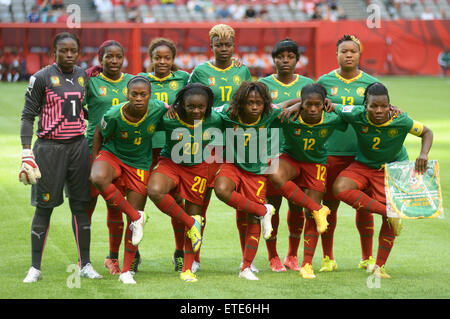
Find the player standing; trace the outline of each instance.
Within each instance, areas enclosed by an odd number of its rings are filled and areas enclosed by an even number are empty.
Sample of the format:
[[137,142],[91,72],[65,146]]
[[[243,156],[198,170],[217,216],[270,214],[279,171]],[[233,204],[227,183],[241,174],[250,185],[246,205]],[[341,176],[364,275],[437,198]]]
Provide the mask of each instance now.
[[357,138],[357,153],[355,161],[339,174],[333,186],[333,191],[336,198],[359,210],[361,214],[375,213],[382,216],[382,224],[379,235],[379,243],[377,257],[372,273],[379,278],[391,278],[383,268],[393,246],[395,238],[400,234],[401,224],[401,218],[387,218],[386,201],[383,164],[388,163],[408,160],[408,155],[403,143],[408,133],[422,138],[422,144],[420,154],[416,160],[416,171],[421,175],[427,168],[428,155],[433,139],[433,132],[422,124],[413,120],[405,113],[395,117],[392,113],[388,91],[385,86],[380,83],[373,83],[367,87],[364,96],[364,106],[341,106],[336,109],[337,113],[354,128]]
[[[80,52],[80,40],[73,34],[65,32],[56,35],[53,40],[53,51],[56,63],[42,69],[32,76],[26,93],[21,122],[22,164],[18,178],[25,184],[32,184],[31,197],[31,204],[36,207],[31,227],[31,246],[32,264],[23,282],[30,283],[42,279],[41,267],[42,255],[49,229],[50,219],[53,209],[63,203],[63,189],[66,184],[72,218],[72,226],[76,241],[80,268],[80,276],[90,278],[103,278],[94,269],[90,262],[90,223],[87,211],[90,198],[89,175],[90,168],[88,143],[84,135],[86,128],[82,104],[85,94],[86,72],[76,65]],[[39,117],[36,141],[32,151],[31,146],[35,116]]]
[[[273,48],[272,53],[272,57],[276,70],[276,74],[272,74],[260,80],[267,85],[272,98],[273,103],[277,104],[283,101],[300,98],[301,91],[303,87],[314,82],[312,79],[294,73],[296,65],[300,57],[300,55],[297,43],[290,39],[285,39],[277,42]],[[287,220],[289,232],[289,247],[287,255],[284,261],[284,265],[293,270],[300,271],[297,254],[304,222],[304,216],[302,208],[289,202],[289,209],[287,215]],[[275,207],[275,213],[272,217],[272,235],[266,242],[268,253],[269,263],[272,270],[278,272],[286,270],[278,255],[276,247],[277,241],[277,233],[279,222],[279,210],[282,200],[281,193],[280,195],[269,182],[266,196],[269,203]],[[280,144],[283,145],[284,138],[283,131],[280,131]]]
[[144,211],[147,195],[147,182],[150,174],[149,169],[152,162],[152,152],[151,139],[157,125],[167,111],[166,104],[155,100],[150,101],[151,89],[150,82],[143,76],[134,76],[127,84],[127,101],[112,107],[103,117],[99,128],[95,134],[93,142],[93,154],[94,160],[90,177],[93,184],[99,191],[111,209],[116,208],[117,213],[124,212],[127,216],[128,222],[125,234],[125,244],[123,268],[119,280],[126,284],[135,284],[131,267],[137,250],[137,246],[143,237],[143,227],[148,218]]
[[[119,42],[112,40],[108,40],[101,44],[98,51],[98,59],[101,67],[93,67],[87,70],[88,80],[86,87],[86,99],[84,101],[89,112],[89,118],[86,137],[87,137],[91,155],[91,163],[93,162],[92,151],[94,133],[105,113],[113,106],[125,102],[127,98],[127,83],[134,76],[121,72],[124,60],[124,50],[122,46]],[[120,274],[121,270],[119,265],[118,256],[119,248],[122,240],[124,224],[123,220],[122,213],[113,207],[107,206],[107,225],[109,233],[109,253],[104,262],[105,267],[108,268],[111,274]],[[92,185],[91,190],[92,199],[89,208],[89,214],[91,219],[96,206],[99,191]],[[136,272],[137,267],[133,270]]]
[[[149,78],[152,88],[152,99],[156,99],[172,105],[176,99],[176,95],[187,83],[190,75],[186,72],[178,69],[175,60],[177,52],[175,44],[171,40],[164,38],[156,38],[150,44],[148,50],[148,54],[150,58],[150,64],[146,73],[138,73]],[[184,231],[185,227],[183,223],[179,222],[173,218],[171,220],[175,241],[175,251],[173,257],[173,262],[175,266],[175,271],[182,271],[184,256],[183,250],[184,242]],[[160,153],[166,142],[164,131],[156,131],[153,137],[152,143],[153,147],[153,167],[157,163]],[[177,204],[183,205],[182,201],[176,196]]]
[[[214,95],[214,102],[213,107],[218,107],[230,102],[238,87],[245,81],[251,81],[251,75],[249,69],[233,59],[234,49],[235,32],[233,28],[225,24],[218,24],[210,29],[209,34],[211,47],[214,57],[212,61],[208,61],[197,66],[193,70],[188,83],[201,83],[211,88]],[[206,212],[214,183],[214,179],[210,178],[204,204],[202,216],[205,218],[202,233],[206,223]],[[212,177],[220,165],[211,163],[209,167]],[[200,268],[199,257],[198,252],[193,269],[194,272]],[[216,139],[209,145],[214,146],[223,146],[223,142]],[[237,221],[238,229],[245,227],[246,221],[242,227],[238,214]],[[245,238],[242,237],[241,244],[243,248]],[[219,152],[218,148],[215,149]]]
[[[317,81],[327,89],[327,97],[334,103],[346,105],[362,105],[365,90],[368,85],[378,81],[378,80],[359,69],[359,64],[362,51],[361,42],[354,36],[350,35],[346,35],[337,41],[337,57],[339,68],[328,73],[320,77]],[[339,202],[333,195],[332,188],[335,180],[339,173],[353,162],[356,154],[356,136],[353,129],[350,125],[345,132],[335,131],[328,141],[327,146],[329,154],[328,163],[328,174],[326,190],[324,198],[324,204],[330,208],[331,212],[328,218],[329,225],[327,231],[321,235],[323,254],[322,268],[318,271],[332,271],[338,267],[333,255],[333,241],[337,218],[337,210],[339,206]],[[369,214],[360,214],[356,212],[356,225],[360,235],[361,246],[362,250],[362,259],[358,268],[372,268],[375,262],[372,256],[372,241],[374,230],[374,224],[373,217]]]

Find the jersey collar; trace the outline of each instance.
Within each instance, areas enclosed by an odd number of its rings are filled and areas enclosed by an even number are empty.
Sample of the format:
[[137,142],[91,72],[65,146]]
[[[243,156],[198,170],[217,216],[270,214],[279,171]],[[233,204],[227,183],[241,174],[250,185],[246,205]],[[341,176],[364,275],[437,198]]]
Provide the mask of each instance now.
[[282,82],[276,78],[276,74],[273,74],[272,77],[275,82],[284,87],[290,87],[292,86],[299,81],[300,77],[297,73],[296,75],[296,78],[291,82],[288,84],[286,84]]
[[207,64],[212,68],[217,71],[221,72],[225,72],[229,70],[234,67],[234,61],[232,61],[231,65],[228,67],[224,69],[217,68],[217,67],[213,65],[209,60],[207,63]]
[[139,121],[135,123],[128,120],[125,116],[123,112],[124,107],[130,102],[127,102],[121,107],[120,108],[121,117],[124,122],[128,124],[136,127],[140,125],[146,118],[148,114],[149,110],[147,108],[147,110],[143,117]]
[[148,73],[148,76],[154,80],[159,82],[163,82],[167,80],[174,75],[173,74],[171,71],[170,74],[165,77],[161,78],[158,77],[151,73]]
[[321,119],[318,123],[314,124],[310,124],[305,122],[304,121],[301,116],[302,115],[299,115],[298,120],[300,123],[309,127],[312,127],[317,126],[323,124],[324,120],[324,111],[322,111],[322,114]]
[[108,82],[113,83],[118,83],[122,81],[124,77],[124,75],[122,72],[121,75],[119,78],[120,79],[114,80],[107,77],[101,72],[99,75],[101,78]]
[[180,123],[181,124],[191,129],[193,129],[199,126],[203,123],[204,119],[204,117],[200,122],[199,120],[196,124],[192,125],[185,122],[181,119],[177,113],[176,112],[176,117],[177,119]]
[[334,73],[337,78],[343,82],[347,84],[349,84],[361,78],[363,74],[363,71],[360,70],[360,73],[355,77],[351,79],[346,79],[339,74],[337,70],[335,70]]
[[262,115],[261,113],[260,115],[256,121],[252,123],[245,123],[241,120],[239,116],[238,117],[238,121],[242,124],[248,126],[253,126],[259,123],[261,119]]

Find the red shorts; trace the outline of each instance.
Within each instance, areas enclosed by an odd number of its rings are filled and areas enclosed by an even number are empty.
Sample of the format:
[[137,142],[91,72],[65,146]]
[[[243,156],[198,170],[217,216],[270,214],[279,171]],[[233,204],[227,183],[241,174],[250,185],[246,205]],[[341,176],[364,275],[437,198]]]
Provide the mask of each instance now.
[[222,176],[226,177],[234,182],[236,186],[236,191],[243,195],[250,200],[259,203],[265,204],[266,192],[266,187],[267,179],[265,175],[259,175],[248,172],[241,169],[235,165],[230,163],[223,163],[218,173],[216,178]]
[[174,163],[172,160],[161,156],[152,173],[160,173],[169,177],[173,180],[176,186],[175,192],[179,194],[181,198],[200,206],[203,204],[205,192],[207,188],[208,180],[208,164],[203,162],[192,166],[185,166]]
[[328,156],[327,173],[326,187],[326,191],[324,197],[324,201],[339,201],[335,197],[333,193],[333,185],[336,179],[341,172],[354,162],[354,156]]
[[287,154],[282,154],[279,158],[288,162],[297,170],[298,176],[294,181],[300,187],[324,193],[325,187],[327,176],[327,168],[324,164],[305,162],[297,161]]
[[104,161],[109,163],[114,169],[117,177],[113,182],[116,187],[123,193],[125,193],[125,190],[131,190],[144,196],[147,196],[147,185],[150,174],[150,172],[146,170],[138,169],[125,164],[118,158],[113,154],[107,151],[101,150],[94,161]]
[[152,164],[149,171],[151,172],[156,164],[159,160],[160,156],[160,151],[161,153],[162,148],[153,148],[152,151]]
[[379,201],[379,202],[386,203],[385,182],[385,175],[384,169],[377,169],[371,168],[361,163],[357,162],[354,162],[339,174],[339,177],[346,177],[351,179],[358,185],[358,189],[369,193],[371,197]]

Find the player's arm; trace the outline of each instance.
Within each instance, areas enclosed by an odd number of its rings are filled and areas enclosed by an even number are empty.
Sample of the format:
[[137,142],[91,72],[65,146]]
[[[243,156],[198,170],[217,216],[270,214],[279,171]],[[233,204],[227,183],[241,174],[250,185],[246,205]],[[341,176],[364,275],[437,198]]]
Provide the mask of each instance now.
[[31,184],[35,184],[41,176],[40,170],[35,161],[34,155],[31,149],[33,130],[35,117],[40,114],[45,92],[45,82],[41,77],[37,77],[33,75],[30,80],[25,97],[25,104],[22,112],[20,133],[21,137],[22,151],[22,163],[19,172],[19,181],[26,185]]
[[421,138],[422,140],[420,153],[416,160],[415,167],[416,171],[421,174],[426,171],[427,167],[428,158],[428,154],[431,148],[433,140],[433,131],[428,128],[422,124],[418,122],[414,121],[413,125],[409,133],[417,136]]
[[93,136],[92,157],[94,159],[96,158],[98,154],[103,143],[103,136],[101,133],[100,128],[101,127],[97,126],[95,132]]

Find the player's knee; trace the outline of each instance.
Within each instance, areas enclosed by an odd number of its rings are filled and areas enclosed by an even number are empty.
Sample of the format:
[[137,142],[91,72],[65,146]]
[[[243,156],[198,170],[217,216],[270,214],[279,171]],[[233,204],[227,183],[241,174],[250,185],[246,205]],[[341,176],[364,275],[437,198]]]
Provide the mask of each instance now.
[[92,170],[89,178],[91,182],[97,189],[102,190],[106,188],[108,184],[112,183],[107,173],[103,171],[96,170]]
[[337,178],[333,185],[333,189],[332,190],[334,195],[337,199],[341,200],[340,196],[342,192],[343,192],[350,189],[343,179],[339,178]]
[[268,175],[268,179],[273,186],[277,189],[279,189],[284,185],[285,181],[285,179],[280,175],[282,174],[275,173],[273,174]]
[[149,184],[147,187],[147,194],[150,199],[154,202],[158,203],[159,202],[164,198],[165,194],[159,186],[160,185],[154,184]]
[[216,195],[221,201],[226,202],[228,201],[231,195],[231,191],[230,191],[228,186],[223,183],[219,182],[216,181],[214,185],[214,191]]

